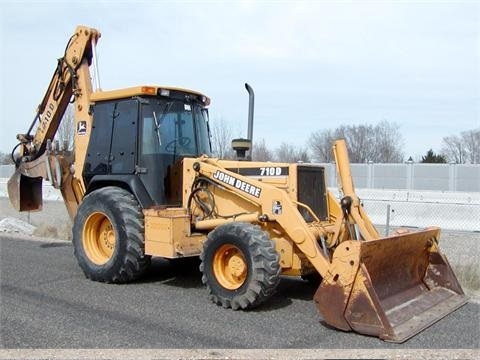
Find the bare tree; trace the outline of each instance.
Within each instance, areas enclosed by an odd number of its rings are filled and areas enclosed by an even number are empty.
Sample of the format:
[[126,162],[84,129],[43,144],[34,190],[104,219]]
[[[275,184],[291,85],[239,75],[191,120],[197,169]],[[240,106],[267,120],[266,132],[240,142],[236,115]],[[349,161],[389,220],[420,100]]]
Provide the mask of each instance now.
[[329,129],[322,131],[317,131],[312,133],[308,141],[309,146],[313,155],[314,160],[320,162],[328,163],[333,161],[332,145],[333,145],[335,138],[333,131]]
[[404,155],[402,149],[404,145],[402,137],[399,130],[399,125],[395,123],[391,123],[386,121],[382,121],[374,127],[375,139],[374,147],[376,148],[375,155],[371,160],[378,163],[398,163],[403,162]]
[[442,152],[444,156],[446,156],[449,161],[461,164],[469,162],[469,163],[476,164],[480,163],[480,129],[475,129],[462,132],[460,135],[451,135],[443,138],[442,145]]
[[375,153],[375,140],[374,129],[372,125],[354,125],[346,128],[344,132],[350,159],[351,163],[361,163],[369,161],[374,161]]
[[61,147],[63,148],[64,144],[66,144],[66,150],[73,150],[74,145],[75,129],[74,109],[71,103],[67,108],[60,123],[60,124],[55,136],[55,140],[59,141]]
[[235,155],[231,145],[232,138],[233,139],[231,126],[227,122],[221,118],[214,120],[210,122],[211,126],[212,138],[212,149],[213,155],[222,159],[234,159]]
[[11,157],[11,154],[9,153],[0,152],[0,165],[8,165],[13,164],[13,161]]
[[442,154],[447,157],[450,162],[454,162],[460,164],[465,163],[466,159],[466,149],[460,136],[455,135],[451,135],[443,138],[442,145]]
[[369,124],[361,125],[342,125],[333,130],[329,129],[315,132],[311,135],[308,142],[315,160],[322,162],[331,162],[333,158],[332,148],[333,144],[336,139],[345,139],[347,144],[350,160],[353,163],[363,163],[368,161],[379,162],[401,162],[403,159],[403,141],[397,124],[392,124],[386,121],[383,121],[374,126]]
[[464,142],[467,154],[467,161],[473,164],[480,164],[480,128],[472,130],[462,132],[462,138]]
[[274,157],[272,153],[268,148],[266,144],[265,139],[262,138],[259,142],[258,140],[253,144],[252,155],[252,160],[255,161],[260,161],[264,162],[269,161],[273,161]]
[[275,157],[276,161],[281,162],[293,163],[298,162],[310,162],[310,158],[306,149],[301,147],[297,147],[291,144],[286,143],[282,143],[275,153]]

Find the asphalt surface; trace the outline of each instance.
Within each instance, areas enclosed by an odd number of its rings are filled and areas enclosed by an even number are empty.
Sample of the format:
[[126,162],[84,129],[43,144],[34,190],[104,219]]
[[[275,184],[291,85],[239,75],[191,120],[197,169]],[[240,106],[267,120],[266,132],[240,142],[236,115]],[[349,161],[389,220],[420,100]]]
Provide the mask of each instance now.
[[283,279],[275,296],[262,307],[249,312],[226,310],[211,303],[202,284],[197,262],[171,262],[156,260],[142,281],[126,285],[107,285],[87,280],[76,263],[71,244],[63,241],[31,240],[4,235],[0,237],[0,275],[1,279],[0,348],[73,349],[77,348],[102,349],[110,348],[223,349],[338,349],[478,349],[480,342],[480,304],[469,303],[403,344],[391,344],[372,337],[338,331],[324,326],[312,300],[316,288],[298,279]]

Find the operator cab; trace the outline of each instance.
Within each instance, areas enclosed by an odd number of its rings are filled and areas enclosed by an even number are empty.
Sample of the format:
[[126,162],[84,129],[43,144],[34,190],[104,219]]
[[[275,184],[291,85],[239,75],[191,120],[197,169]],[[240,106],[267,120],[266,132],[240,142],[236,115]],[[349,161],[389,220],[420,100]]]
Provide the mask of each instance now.
[[211,155],[211,149],[207,107],[211,101],[205,96],[190,90],[175,88],[145,86],[120,90],[92,93],[93,124],[91,138],[89,142],[84,172],[85,182],[89,188],[99,181],[104,181],[103,177],[120,181],[127,184],[133,192],[139,192],[137,196],[144,207],[159,205],[179,205],[181,201],[181,193],[175,190],[171,180],[173,169],[186,157],[198,157],[202,155]]

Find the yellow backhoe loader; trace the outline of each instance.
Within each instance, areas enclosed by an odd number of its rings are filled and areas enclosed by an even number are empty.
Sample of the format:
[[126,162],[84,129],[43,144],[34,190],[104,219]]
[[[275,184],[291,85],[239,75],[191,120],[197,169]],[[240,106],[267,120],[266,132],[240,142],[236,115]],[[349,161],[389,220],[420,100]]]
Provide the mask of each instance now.
[[[8,185],[9,199],[18,211],[40,210],[42,206],[42,180],[47,180],[60,190],[73,223],[74,253],[83,272],[92,280],[109,283],[123,283],[137,279],[146,271],[152,256],[165,258],[200,257],[202,279],[213,302],[226,308],[250,309],[264,302],[273,295],[282,275],[308,278],[315,275],[323,280],[314,298],[324,322],[338,329],[376,336],[392,342],[402,342],[463,305],[467,300],[450,266],[438,247],[440,231],[436,228],[382,238],[366,215],[354,190],[346,147],[343,140],[336,141],[333,147],[342,197],[340,201],[326,189],[324,167],[312,164],[251,162],[246,155],[251,143],[251,120],[248,139],[236,139],[233,143],[239,158],[236,162],[211,157],[207,107],[211,100],[197,91],[167,86],[142,86],[110,91],[93,90],[90,67],[94,69],[98,81],[95,50],[100,34],[96,29],[78,26],[68,42],[63,56],[59,59],[50,84],[27,133],[18,135],[19,144],[12,152],[17,168]],[[74,106],[75,134],[73,151],[53,140],[69,102]],[[247,85],[252,99],[249,114],[253,116],[253,90]]]

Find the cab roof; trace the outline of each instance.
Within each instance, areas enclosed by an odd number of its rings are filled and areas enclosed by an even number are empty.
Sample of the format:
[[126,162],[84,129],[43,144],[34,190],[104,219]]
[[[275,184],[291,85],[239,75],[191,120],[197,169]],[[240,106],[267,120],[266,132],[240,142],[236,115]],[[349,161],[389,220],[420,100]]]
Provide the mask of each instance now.
[[142,86],[138,86],[120,89],[104,91],[96,91],[92,93],[90,98],[92,102],[104,101],[125,98],[129,98],[135,96],[162,96],[169,97],[170,92],[183,93],[187,95],[193,95],[207,107],[210,103],[210,98],[203,94],[194,90],[178,87],[151,85],[144,85]]

